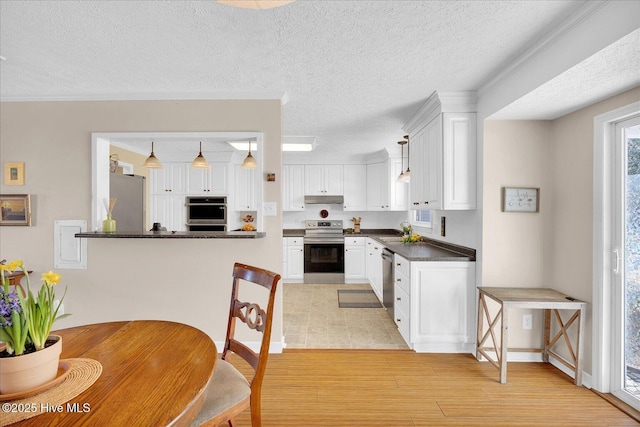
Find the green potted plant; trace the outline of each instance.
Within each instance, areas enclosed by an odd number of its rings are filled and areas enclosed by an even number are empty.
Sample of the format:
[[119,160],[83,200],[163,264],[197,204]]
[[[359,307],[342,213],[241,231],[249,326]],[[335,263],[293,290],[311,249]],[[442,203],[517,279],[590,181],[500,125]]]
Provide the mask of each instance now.
[[[4,349],[0,353],[0,394],[10,394],[22,392],[42,385],[56,378],[62,345],[61,336],[49,335],[54,321],[68,315],[58,315],[59,308],[66,293],[66,288],[59,304],[55,305],[55,293],[54,286],[60,281],[60,275],[52,271],[42,274],[43,284],[35,298],[31,291],[28,272],[22,261],[13,261],[0,265],[0,278],[2,283],[0,287],[0,342],[4,342]],[[23,296],[21,292],[9,289],[9,279],[5,274],[21,269],[27,278],[27,295]]]

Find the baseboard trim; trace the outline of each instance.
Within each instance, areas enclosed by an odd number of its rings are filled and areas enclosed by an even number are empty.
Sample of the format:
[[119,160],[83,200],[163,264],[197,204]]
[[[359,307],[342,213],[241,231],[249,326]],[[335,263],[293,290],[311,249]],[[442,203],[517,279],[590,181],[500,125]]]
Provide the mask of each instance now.
[[640,412],[626,403],[609,393],[602,393],[592,388],[591,391],[615,407],[623,412],[627,415],[635,420],[635,421],[640,423]]

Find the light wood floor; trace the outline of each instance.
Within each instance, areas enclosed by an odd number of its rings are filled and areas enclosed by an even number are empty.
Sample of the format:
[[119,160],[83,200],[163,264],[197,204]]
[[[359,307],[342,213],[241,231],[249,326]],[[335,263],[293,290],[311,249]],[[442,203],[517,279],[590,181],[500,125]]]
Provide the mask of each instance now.
[[[574,386],[571,379],[553,366],[541,363],[510,363],[508,367],[508,383],[503,385],[498,382],[498,370],[486,362],[478,362],[471,354],[420,354],[407,350],[318,350],[288,349],[282,354],[271,354],[263,386],[262,411],[264,426],[448,426],[630,426],[638,423],[586,388]],[[237,421],[240,426],[250,426],[246,410]]]

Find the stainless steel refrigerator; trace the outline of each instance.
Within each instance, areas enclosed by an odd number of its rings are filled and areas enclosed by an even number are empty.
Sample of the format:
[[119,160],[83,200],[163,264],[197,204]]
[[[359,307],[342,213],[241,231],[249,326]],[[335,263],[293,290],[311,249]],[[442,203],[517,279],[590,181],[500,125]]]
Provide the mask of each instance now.
[[117,198],[116,203],[112,213],[112,217],[116,222],[116,230],[119,232],[141,232],[145,231],[146,211],[146,178],[143,176],[110,173],[110,198]]

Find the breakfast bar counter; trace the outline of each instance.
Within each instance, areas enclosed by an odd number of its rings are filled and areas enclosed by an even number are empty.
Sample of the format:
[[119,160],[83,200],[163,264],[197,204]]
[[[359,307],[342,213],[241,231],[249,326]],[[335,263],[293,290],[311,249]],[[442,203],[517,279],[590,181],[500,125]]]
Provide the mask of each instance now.
[[130,239],[134,238],[153,239],[254,239],[267,237],[265,232],[247,231],[233,231],[229,232],[215,231],[211,232],[197,231],[151,231],[147,232],[115,232],[111,233],[101,232],[90,232],[76,233],[75,238],[121,238]]

